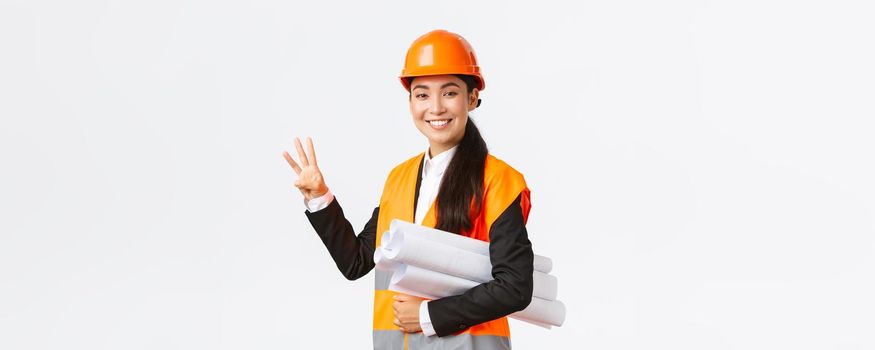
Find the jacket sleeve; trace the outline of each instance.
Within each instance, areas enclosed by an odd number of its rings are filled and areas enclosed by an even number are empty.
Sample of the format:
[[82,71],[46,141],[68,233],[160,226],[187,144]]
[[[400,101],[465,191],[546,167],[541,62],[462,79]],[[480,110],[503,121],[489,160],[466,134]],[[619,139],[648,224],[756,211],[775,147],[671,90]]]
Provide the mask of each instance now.
[[357,237],[352,226],[345,217],[336,197],[326,208],[315,212],[305,211],[306,216],[326,247],[341,273],[349,280],[355,280],[369,273],[375,266],[373,259],[375,249],[377,221],[379,213],[379,207],[375,208],[371,217]]
[[428,301],[428,313],[437,336],[451,335],[472,326],[499,318],[521,310],[528,306],[531,300],[533,288],[533,262],[534,256],[525,225],[520,195],[493,223],[490,229],[490,244],[489,248],[493,280],[479,285],[460,295]]

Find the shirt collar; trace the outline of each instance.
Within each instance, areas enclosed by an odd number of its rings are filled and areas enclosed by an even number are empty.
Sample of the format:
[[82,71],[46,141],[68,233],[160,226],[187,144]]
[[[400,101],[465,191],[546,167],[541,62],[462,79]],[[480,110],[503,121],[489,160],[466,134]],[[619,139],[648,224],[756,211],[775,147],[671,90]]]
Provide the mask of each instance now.
[[439,154],[433,158],[430,157],[428,149],[426,150],[423,168],[423,172],[422,176],[425,177],[433,173],[440,176],[444,173],[457,149],[458,145],[457,145]]

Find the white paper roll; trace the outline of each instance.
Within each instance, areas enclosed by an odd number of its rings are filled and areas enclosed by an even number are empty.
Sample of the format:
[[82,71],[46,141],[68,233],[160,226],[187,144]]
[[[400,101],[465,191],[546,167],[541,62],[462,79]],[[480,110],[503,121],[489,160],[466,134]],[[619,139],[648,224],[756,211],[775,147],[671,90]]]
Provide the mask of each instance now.
[[437,242],[456,247],[482,255],[489,256],[489,247],[487,242],[440,230],[396,219],[393,219],[390,223],[389,229],[390,235],[394,235],[401,231],[419,235],[426,239]]
[[480,283],[453,276],[432,271],[415,266],[403,264],[400,268],[396,269],[390,281],[390,290],[393,285],[412,291],[419,291],[431,296],[450,296],[463,294],[466,291],[478,285]]
[[[445,274],[420,268],[412,265],[401,264],[394,272],[390,281],[389,289],[399,292],[429,299],[435,299],[462,294],[466,291],[480,284],[476,282]],[[565,317],[565,307],[563,302],[533,297],[529,306],[524,310],[514,313],[509,316],[520,320],[536,324],[543,327],[547,327],[552,325],[561,326]]]
[[[405,227],[393,233],[385,233],[381,239],[381,247],[375,253],[375,263],[378,259],[378,251],[380,262],[385,265],[377,268],[389,269],[400,263],[416,266],[423,269],[441,273],[480,283],[484,283],[493,280],[491,263],[489,257],[444,244],[438,241],[424,239],[422,233],[411,233]],[[533,296],[549,300],[555,300],[558,293],[558,282],[557,278],[539,271],[533,271]],[[394,262],[390,264],[387,260]]]
[[[388,242],[394,240],[403,235],[410,234],[423,239],[468,251],[483,256],[489,257],[489,243],[449,232],[411,223],[397,219],[393,219],[390,223],[389,230],[381,236],[381,245],[386,246]],[[548,274],[552,269],[552,259],[547,257],[535,254],[533,264],[535,270]]]
[[423,238],[424,234],[413,234],[401,231],[391,236],[388,241],[383,241],[383,252],[388,259],[407,264],[418,266],[426,269],[451,275],[478,282],[486,282],[492,279],[491,270],[491,265],[489,257]]
[[564,322],[566,311],[565,305],[560,300],[549,300],[533,297],[531,302],[527,308],[521,311],[511,314],[510,317],[529,322],[536,323],[543,325],[550,325],[561,326]]
[[534,257],[534,270],[542,272],[546,274],[551,273],[553,265],[552,260],[548,257],[543,256],[535,254]]
[[399,267],[399,263],[390,259],[386,258],[381,248],[377,248],[374,253],[374,261],[377,269],[389,271],[393,271]]
[[548,300],[556,300],[558,295],[558,279],[554,276],[543,273],[539,271],[535,271],[533,274],[533,297],[536,297]]

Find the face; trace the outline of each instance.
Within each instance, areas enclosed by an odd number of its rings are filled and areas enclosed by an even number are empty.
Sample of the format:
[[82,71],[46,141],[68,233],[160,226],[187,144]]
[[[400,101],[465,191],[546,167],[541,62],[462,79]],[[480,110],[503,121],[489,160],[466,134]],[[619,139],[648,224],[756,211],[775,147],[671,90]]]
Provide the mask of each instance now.
[[419,130],[429,140],[431,156],[433,156],[451,148],[459,143],[464,135],[465,126],[468,118],[468,112],[476,108],[479,91],[475,88],[469,95],[464,81],[453,75],[436,75],[430,76],[415,77],[411,82],[410,110],[414,123]]

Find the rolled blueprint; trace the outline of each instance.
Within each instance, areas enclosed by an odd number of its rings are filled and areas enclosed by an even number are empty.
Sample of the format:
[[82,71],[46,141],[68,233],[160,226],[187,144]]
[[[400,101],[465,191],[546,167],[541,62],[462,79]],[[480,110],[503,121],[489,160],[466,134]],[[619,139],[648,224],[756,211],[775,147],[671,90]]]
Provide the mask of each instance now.
[[[480,284],[480,283],[402,263],[394,272],[390,281],[389,289],[395,291],[428,299],[435,299],[462,294],[466,291]],[[508,316],[547,328],[552,325],[561,326],[565,317],[565,307],[562,302],[554,300],[548,300],[532,296],[531,304],[525,309]]]
[[399,267],[400,263],[391,260],[384,257],[383,253],[383,249],[377,248],[374,253],[374,261],[377,269],[389,271],[395,270]]
[[440,230],[396,219],[394,219],[390,222],[389,231],[390,237],[401,232],[406,232],[420,235],[430,240],[453,246],[482,255],[489,256],[489,248],[487,242],[482,241]]
[[[489,257],[451,246],[435,241],[424,239],[422,234],[408,234],[404,232],[400,232],[393,235],[385,233],[381,239],[381,248],[375,251],[375,263],[380,264],[402,263],[476,282],[485,283],[493,280],[491,263]],[[539,271],[534,271],[533,276],[534,285],[533,296],[555,301],[558,291],[558,281],[555,277]],[[380,267],[385,270],[390,268]]]
[[[387,259],[413,265],[479,282],[485,282],[491,280],[491,263],[489,257],[423,238],[423,234],[409,234],[399,233],[390,236],[388,240],[383,240],[382,250]],[[387,238],[385,234],[383,239]]]
[[[388,241],[396,240],[398,236],[404,236],[408,233],[427,240],[440,243],[478,254],[484,256],[489,257],[489,243],[487,242],[440,230],[396,219],[393,219],[390,223],[389,230],[381,238],[381,245],[385,246]],[[552,261],[550,258],[535,254],[533,263],[535,271],[540,271],[547,274],[552,270]]]
[[557,277],[537,271],[533,272],[533,297],[536,297],[548,300],[556,300],[558,296],[558,281]]
[[561,326],[564,322],[566,311],[565,305],[560,300],[547,300],[536,297],[532,297],[531,303],[523,310],[513,314],[510,316],[519,320],[537,324],[542,326],[549,325]]
[[410,265],[403,264],[402,266],[395,270],[390,280],[389,290],[394,290],[396,286],[413,293],[417,296],[430,299],[436,299],[448,296],[459,295],[472,288],[480,284],[480,283]]
[[552,270],[553,264],[552,259],[547,257],[535,254],[534,257],[534,270],[542,272],[545,274],[549,274]]
[[[462,294],[478,285],[492,280],[489,252],[489,243],[471,238],[399,220],[393,220],[388,231],[381,236],[381,246],[376,249],[374,259],[378,269],[392,272],[388,289],[429,299],[435,299]],[[549,329],[553,326],[561,326],[564,321],[566,311],[564,304],[556,299],[558,282],[556,277],[548,274],[552,269],[552,259],[535,254],[533,264],[534,269],[533,278],[534,289],[531,302],[525,309],[508,316],[519,320]]]

